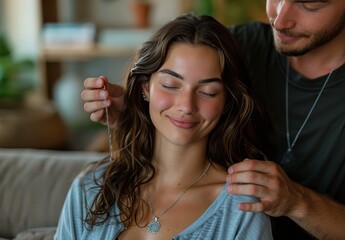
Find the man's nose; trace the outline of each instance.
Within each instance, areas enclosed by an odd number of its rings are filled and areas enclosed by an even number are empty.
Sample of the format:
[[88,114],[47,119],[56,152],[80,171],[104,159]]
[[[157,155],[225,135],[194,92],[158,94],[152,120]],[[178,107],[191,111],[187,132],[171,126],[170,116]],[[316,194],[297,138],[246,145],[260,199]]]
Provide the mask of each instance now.
[[285,1],[281,1],[277,4],[276,9],[276,15],[272,23],[273,27],[278,30],[290,29],[290,28],[294,27],[295,21],[296,16],[297,18],[297,13],[295,13],[293,4],[291,2]]

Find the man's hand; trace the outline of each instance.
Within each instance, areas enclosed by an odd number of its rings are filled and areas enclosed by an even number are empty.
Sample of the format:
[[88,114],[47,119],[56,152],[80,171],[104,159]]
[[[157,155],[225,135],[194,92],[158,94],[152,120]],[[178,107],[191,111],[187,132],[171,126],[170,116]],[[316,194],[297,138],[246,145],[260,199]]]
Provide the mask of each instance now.
[[[85,100],[84,109],[86,112],[91,113],[90,119],[95,122],[99,122],[104,125],[106,125],[105,107],[107,106],[109,111],[109,119],[110,127],[113,128],[116,126],[116,122],[119,115],[123,109],[124,105],[123,100],[123,87],[118,85],[114,85],[109,83],[107,77],[101,76],[97,78],[88,78],[84,80],[84,84],[85,90],[83,90],[81,94],[81,98],[84,102]],[[105,90],[103,89],[106,85]]]
[[333,200],[314,191],[296,183],[289,178],[278,164],[270,161],[262,161],[246,159],[242,162],[232,165],[228,170],[227,182],[229,183],[227,190],[229,194],[249,195],[259,198],[261,201],[254,203],[239,203],[239,209],[243,211],[264,212],[271,216],[287,216],[318,239],[345,239],[345,206],[336,202]]
[[262,201],[254,203],[241,203],[239,206],[240,210],[244,211],[263,212],[271,216],[287,216],[302,213],[303,209],[303,187],[289,179],[281,167],[275,163],[270,161],[262,161],[245,159],[243,162],[237,163],[231,166],[228,171],[227,181],[229,184],[227,190],[229,194],[248,195],[253,196],[258,198]]

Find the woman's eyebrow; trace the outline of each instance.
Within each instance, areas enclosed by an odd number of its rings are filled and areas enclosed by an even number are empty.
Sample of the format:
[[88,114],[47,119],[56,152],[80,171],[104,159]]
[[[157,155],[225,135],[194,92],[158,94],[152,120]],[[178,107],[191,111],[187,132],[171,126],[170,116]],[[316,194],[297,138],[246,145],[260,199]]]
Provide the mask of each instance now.
[[307,3],[326,3],[330,1],[328,0],[296,0],[296,2]]
[[[184,80],[183,76],[171,70],[167,69],[162,69],[158,71],[158,73],[162,73],[167,74],[179,79]],[[205,83],[218,82],[222,82],[221,78],[211,78],[207,79],[204,79],[199,81],[199,83]]]
[[159,73],[164,73],[172,76],[179,79],[184,80],[183,76],[182,76],[179,74],[171,70],[167,69],[162,69],[157,72]]

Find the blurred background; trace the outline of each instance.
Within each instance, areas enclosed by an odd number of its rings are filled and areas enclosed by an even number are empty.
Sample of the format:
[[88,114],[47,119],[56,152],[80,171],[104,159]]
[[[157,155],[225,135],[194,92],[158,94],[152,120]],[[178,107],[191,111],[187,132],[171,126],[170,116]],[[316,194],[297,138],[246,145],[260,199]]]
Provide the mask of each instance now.
[[265,8],[265,0],[105,0],[0,0],[0,148],[30,148],[68,150],[107,151],[107,142],[103,139],[107,128],[97,123],[92,123],[88,115],[83,110],[83,103],[80,99],[84,78],[106,75],[111,82],[121,84],[123,75],[132,56],[141,43],[146,40],[155,29],[181,13],[193,11],[213,16],[226,25],[256,20],[266,21]]

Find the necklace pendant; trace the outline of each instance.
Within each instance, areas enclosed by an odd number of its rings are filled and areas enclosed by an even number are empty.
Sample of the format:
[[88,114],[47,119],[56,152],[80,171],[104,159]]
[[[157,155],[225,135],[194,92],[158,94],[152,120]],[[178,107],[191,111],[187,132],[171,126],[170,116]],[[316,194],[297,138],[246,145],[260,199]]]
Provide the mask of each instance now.
[[287,164],[291,163],[295,161],[295,157],[291,149],[289,148],[285,153],[283,156],[281,163],[283,164]]
[[154,220],[153,220],[149,223],[147,229],[148,227],[148,232],[152,234],[155,234],[159,232],[160,228],[160,224],[157,217],[155,217]]

